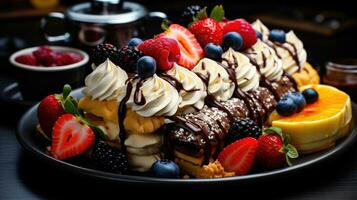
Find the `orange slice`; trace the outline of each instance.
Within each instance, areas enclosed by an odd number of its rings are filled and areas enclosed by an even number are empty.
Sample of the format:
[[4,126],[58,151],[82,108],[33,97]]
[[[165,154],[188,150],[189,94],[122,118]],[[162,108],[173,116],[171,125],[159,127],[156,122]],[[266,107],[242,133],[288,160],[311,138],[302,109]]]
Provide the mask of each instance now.
[[344,136],[349,132],[348,128],[351,123],[352,115],[351,104],[350,97],[345,93],[333,87],[325,85],[311,85],[300,88],[303,90],[312,87],[319,93],[319,99],[315,103],[306,105],[306,107],[299,113],[287,117],[279,116],[275,110],[271,115],[269,121],[271,125],[282,128],[284,133],[289,134],[291,138],[291,143],[296,146],[300,153],[310,153],[325,149],[335,144],[336,140]]

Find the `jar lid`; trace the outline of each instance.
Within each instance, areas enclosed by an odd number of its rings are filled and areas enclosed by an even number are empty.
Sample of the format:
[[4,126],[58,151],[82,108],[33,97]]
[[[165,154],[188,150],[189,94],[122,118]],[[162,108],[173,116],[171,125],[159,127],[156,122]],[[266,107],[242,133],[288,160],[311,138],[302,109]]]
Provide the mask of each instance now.
[[93,4],[89,2],[83,3],[75,5],[69,8],[66,12],[67,17],[71,20],[74,21],[87,23],[104,24],[124,24],[133,22],[138,20],[146,16],[148,12],[145,7],[137,3],[129,2],[123,2],[120,9],[107,11],[99,12],[93,8]]

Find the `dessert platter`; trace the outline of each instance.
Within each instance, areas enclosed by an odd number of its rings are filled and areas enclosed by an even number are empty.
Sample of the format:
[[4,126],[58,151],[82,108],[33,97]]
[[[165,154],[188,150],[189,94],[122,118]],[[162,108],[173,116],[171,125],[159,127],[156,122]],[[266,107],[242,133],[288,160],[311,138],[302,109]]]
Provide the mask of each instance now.
[[320,79],[318,73],[307,61],[307,55],[302,42],[292,31],[270,30],[259,19],[251,24],[243,19],[225,19],[223,6],[216,6],[208,13],[206,8],[190,6],[183,11],[181,23],[163,22],[163,32],[151,39],[132,38],[126,46],[119,48],[107,43],[97,45],[93,50],[91,57],[93,71],[85,78],[85,86],[72,92],[69,85],[63,86],[63,94],[49,95],[25,114],[20,122],[17,138],[26,149],[50,164],[79,174],[126,182],[163,183],[208,183],[223,181],[248,181],[291,173],[330,158],[342,152],[355,141],[356,135],[353,127],[352,104],[347,94],[333,87],[319,84]]

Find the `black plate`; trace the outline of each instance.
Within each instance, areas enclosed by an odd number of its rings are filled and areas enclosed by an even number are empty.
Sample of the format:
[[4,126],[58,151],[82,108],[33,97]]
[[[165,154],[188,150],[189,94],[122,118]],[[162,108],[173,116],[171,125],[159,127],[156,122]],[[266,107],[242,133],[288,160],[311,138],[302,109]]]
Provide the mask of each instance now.
[[[21,145],[28,151],[45,162],[57,168],[65,170],[69,172],[84,176],[119,182],[134,183],[149,183],[147,184],[163,183],[168,185],[175,184],[173,185],[212,184],[223,182],[228,183],[249,183],[257,181],[264,181],[269,179],[300,172],[337,156],[346,150],[355,142],[357,134],[356,131],[356,118],[354,118],[354,127],[350,134],[346,138],[341,141],[334,147],[318,153],[304,156],[296,160],[295,161],[293,166],[266,172],[261,172],[254,174],[248,175],[214,179],[162,179],[142,176],[126,175],[118,175],[75,165],[67,162],[58,160],[46,154],[43,145],[40,144],[38,140],[33,137],[35,128],[38,123],[36,113],[37,105],[35,105],[24,114],[19,123],[18,127],[17,138]],[[81,96],[80,90],[76,90],[71,93],[72,95],[78,98]],[[353,103],[353,113],[357,114],[357,105]]]

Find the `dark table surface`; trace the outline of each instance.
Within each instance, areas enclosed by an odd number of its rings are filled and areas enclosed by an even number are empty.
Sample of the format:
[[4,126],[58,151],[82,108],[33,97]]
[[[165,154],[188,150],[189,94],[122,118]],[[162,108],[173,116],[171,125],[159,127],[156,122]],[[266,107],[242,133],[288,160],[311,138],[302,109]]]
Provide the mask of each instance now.
[[[169,198],[173,196],[179,196],[188,197],[188,192],[202,193],[208,195],[216,195],[222,197],[231,193],[237,197],[248,196],[251,198],[278,199],[289,199],[293,200],[304,199],[357,199],[357,146],[353,145],[350,149],[338,157],[302,172],[267,182],[236,186],[214,185],[208,188],[203,187],[187,188],[170,188],[163,186],[150,186],[126,185],[115,183],[105,182],[67,173],[55,168],[49,167],[36,158],[31,156],[21,148],[16,139],[16,126],[19,119],[20,113],[2,101],[0,108],[8,111],[0,117],[0,199],[66,199],[76,197],[80,197],[81,199],[99,197],[102,199],[112,197],[120,199],[125,194],[140,196],[164,197]],[[0,80],[0,84],[5,82]]]

